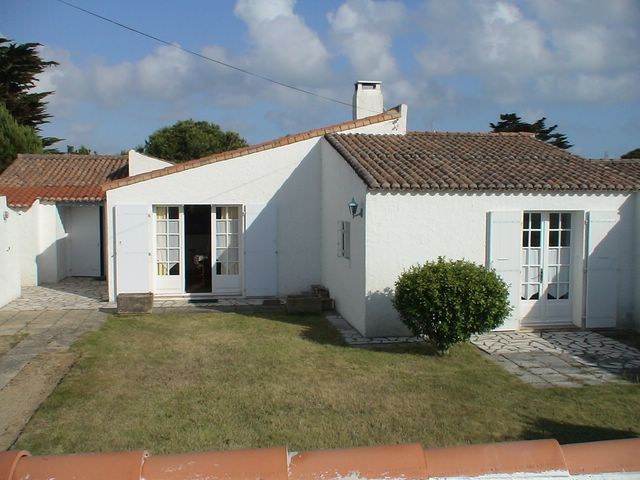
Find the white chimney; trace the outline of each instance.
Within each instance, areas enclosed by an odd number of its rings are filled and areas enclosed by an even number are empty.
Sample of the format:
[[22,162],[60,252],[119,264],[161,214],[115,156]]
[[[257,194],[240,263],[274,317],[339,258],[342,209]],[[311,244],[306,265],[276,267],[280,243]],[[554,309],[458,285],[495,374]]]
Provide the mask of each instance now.
[[382,81],[372,81],[360,80],[355,83],[355,88],[353,100],[353,118],[354,120],[382,113],[384,111],[382,89]]

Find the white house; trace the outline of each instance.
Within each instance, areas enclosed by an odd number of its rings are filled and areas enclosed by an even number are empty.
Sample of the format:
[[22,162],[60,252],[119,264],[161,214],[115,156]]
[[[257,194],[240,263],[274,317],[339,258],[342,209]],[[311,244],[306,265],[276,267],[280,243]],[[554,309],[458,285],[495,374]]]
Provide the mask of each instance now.
[[396,277],[410,265],[442,256],[467,259],[495,268],[510,285],[513,314],[502,329],[549,326],[620,327],[639,325],[637,241],[640,210],[637,205],[640,176],[633,166],[586,160],[522,134],[406,133],[406,106],[383,112],[380,82],[357,82],[353,121],[121,179],[107,184],[108,265],[110,298],[120,293],[152,292],[157,296],[237,295],[250,297],[281,296],[306,290],[312,284],[321,283],[330,290],[339,312],[363,334],[371,336],[406,332],[389,300]]
[[156,296],[200,297],[223,296],[270,297],[299,293],[318,283],[328,288],[344,318],[366,336],[407,333],[391,304],[392,287],[399,274],[410,265],[440,257],[463,258],[494,268],[509,283],[513,313],[502,329],[576,325],[584,328],[640,326],[640,194],[640,161],[590,161],[522,134],[406,132],[407,109],[404,105],[384,111],[380,82],[362,81],[355,84],[354,120],[175,165],[129,152],[128,176],[122,175],[104,184],[104,269],[112,302],[122,293],[152,293]]

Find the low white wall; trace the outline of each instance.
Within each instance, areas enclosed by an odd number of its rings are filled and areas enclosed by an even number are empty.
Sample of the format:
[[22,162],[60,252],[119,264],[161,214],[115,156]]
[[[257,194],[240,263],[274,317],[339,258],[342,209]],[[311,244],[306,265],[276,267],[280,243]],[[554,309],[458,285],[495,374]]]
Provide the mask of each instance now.
[[54,283],[69,275],[69,254],[67,242],[68,235],[65,224],[65,215],[66,207],[60,207],[53,203],[40,203],[37,199],[29,209],[12,210],[16,215],[20,233],[20,260],[21,282],[22,286],[31,286],[46,283]]
[[[352,218],[347,207],[353,197],[366,210],[366,186],[339,154],[323,139],[322,144],[322,233],[322,284],[329,289],[336,303],[336,309],[348,322],[362,333],[366,334],[365,327],[365,219],[361,217]],[[350,221],[350,259],[338,257],[337,239],[338,232],[338,221]]]
[[53,203],[41,203],[37,206],[38,210],[38,248],[36,252],[36,260],[38,275],[38,284],[47,283],[54,283],[64,278],[68,275],[68,248],[67,241],[68,235],[64,221],[64,207],[59,207]]
[[368,335],[394,334],[404,328],[388,297],[399,274],[412,265],[443,256],[452,259],[464,259],[486,265],[486,233],[487,211],[508,210],[618,211],[620,215],[616,234],[620,239],[620,252],[618,294],[618,326],[629,325],[632,321],[633,299],[633,233],[635,217],[632,195],[626,194],[519,194],[497,193],[478,194],[456,193],[385,193],[371,192],[367,194],[366,223],[367,250],[366,255],[366,294],[367,298],[366,329]]
[[20,252],[19,221],[17,213],[8,208],[6,201],[6,197],[0,195],[0,307],[20,296],[21,290],[20,263]]

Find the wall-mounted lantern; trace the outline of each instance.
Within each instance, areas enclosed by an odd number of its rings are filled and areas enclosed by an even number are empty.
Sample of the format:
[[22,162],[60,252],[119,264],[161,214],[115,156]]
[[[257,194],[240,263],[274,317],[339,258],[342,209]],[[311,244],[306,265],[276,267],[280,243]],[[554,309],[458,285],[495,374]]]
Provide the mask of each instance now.
[[363,217],[363,211],[361,207],[358,213],[358,208],[359,206],[354,197],[353,196],[351,201],[348,205],[349,210],[353,218],[357,216]]
[[9,217],[9,213],[8,211],[4,211],[2,217],[5,222],[7,221]]

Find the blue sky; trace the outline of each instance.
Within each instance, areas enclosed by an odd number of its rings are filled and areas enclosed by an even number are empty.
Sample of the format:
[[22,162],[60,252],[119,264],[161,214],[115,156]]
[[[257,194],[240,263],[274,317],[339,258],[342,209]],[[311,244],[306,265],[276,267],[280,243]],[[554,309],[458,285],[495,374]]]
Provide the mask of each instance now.
[[[544,116],[574,143],[573,152],[590,158],[615,157],[640,146],[640,0],[436,0],[414,1],[338,0],[246,0],[228,1],[182,0],[69,0],[82,7],[191,50],[319,94],[350,102],[356,79],[382,80],[386,107],[408,103],[410,130],[487,131],[502,113],[516,112],[530,122]],[[62,144],[85,145],[101,153],[113,153],[140,145],[154,130],[188,118],[210,121],[240,133],[251,143],[351,119],[351,108],[289,90],[214,64],[87,15],[53,0],[3,0],[0,34],[19,42],[43,43],[42,56],[61,63],[43,74],[37,87],[57,92],[49,97],[51,122],[42,128],[44,135],[66,138]]]

